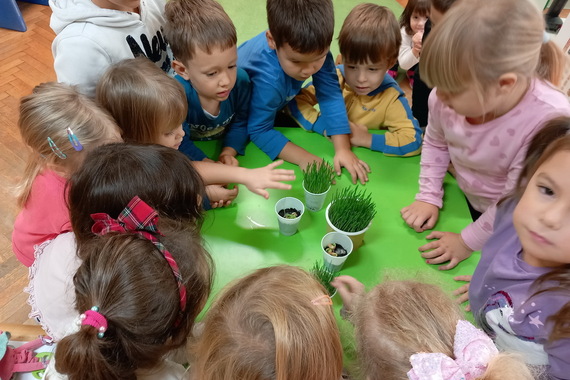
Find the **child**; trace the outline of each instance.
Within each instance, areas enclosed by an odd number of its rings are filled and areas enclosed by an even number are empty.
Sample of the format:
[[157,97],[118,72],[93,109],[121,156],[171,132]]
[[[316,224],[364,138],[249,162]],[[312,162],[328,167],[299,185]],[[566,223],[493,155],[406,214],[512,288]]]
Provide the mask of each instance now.
[[[62,234],[38,247],[36,254],[37,258],[30,271],[30,281],[27,290],[30,295],[28,302],[32,308],[30,318],[38,319],[47,334],[58,341],[66,336],[76,317],[73,278],[82,261],[87,259],[90,251],[82,247],[97,238],[92,231],[93,221],[91,214],[103,212],[117,219],[127,203],[135,196],[139,196],[162,217],[184,222],[187,229],[197,231],[202,217],[201,198],[204,188],[200,177],[189,160],[176,150],[156,145],[109,144],[95,149],[88,154],[83,165],[69,180],[69,207],[73,232]],[[206,251],[186,250],[186,260],[199,268],[212,268],[211,259]],[[187,303],[188,307],[199,311],[201,303],[188,298]]]
[[[103,107],[109,111],[123,130],[123,138],[127,141],[142,143],[157,143],[171,148],[178,149],[185,133],[181,125],[187,114],[188,105],[181,85],[144,59],[139,58],[124,61],[112,66],[103,76],[97,87],[97,99]],[[237,196],[237,188],[227,189],[218,184],[239,183],[246,185],[249,190],[266,198],[270,196],[265,188],[291,189],[291,185],[280,183],[295,179],[293,170],[275,169],[282,161],[273,163],[263,168],[249,169],[202,161],[197,161],[193,163],[207,185],[207,194],[212,201],[212,206],[225,205]]]
[[[404,93],[386,71],[396,61],[401,38],[395,16],[387,7],[367,3],[358,5],[351,11],[345,20],[339,35],[339,45],[344,65],[337,68],[338,75],[351,128],[351,142],[353,146],[361,146],[390,155],[403,156],[410,156],[419,154],[421,147],[421,131],[412,114]],[[314,107],[316,100],[314,86],[308,86],[287,106],[292,116],[303,128],[311,130],[321,114]],[[370,134],[369,129],[389,129],[385,134]]]
[[331,308],[332,302],[323,287],[310,274],[299,268],[285,265],[259,269],[227,286],[218,297],[206,315],[202,334],[191,349],[191,378],[205,380],[240,379],[272,379],[276,380],[295,379],[320,380],[340,379],[342,368],[342,351],[338,328]]
[[493,233],[482,250],[481,259],[473,275],[469,289],[469,300],[476,322],[485,327],[494,340],[500,350],[520,353],[528,364],[545,368],[551,379],[570,379],[570,359],[567,354],[570,347],[570,333],[568,329],[568,321],[570,317],[570,285],[568,279],[570,264],[569,238],[570,200],[568,173],[570,166],[570,118],[561,118],[550,122],[536,136],[530,146],[522,173],[513,196],[501,203],[497,211]]
[[[422,48],[422,42],[425,24],[428,20],[430,13],[430,0],[409,0],[403,12],[400,17],[400,22],[402,41],[399,51],[398,58],[399,67],[405,70],[411,87],[413,88],[413,78],[417,63],[418,64]],[[397,73],[397,65],[396,67],[396,75]],[[391,73],[392,77],[395,74]]]
[[377,285],[368,293],[364,293],[364,286],[351,276],[339,276],[332,283],[337,289],[355,327],[355,341],[362,378],[373,379],[381,378],[386,380],[459,379],[510,379],[514,380],[533,379],[530,372],[523,362],[518,358],[498,353],[492,341],[485,334],[466,321],[453,300],[435,285],[413,281],[399,281],[389,280]]
[[[193,325],[195,318],[206,302],[211,284],[211,273],[207,262],[200,262],[199,255],[206,255],[196,231],[181,221],[159,219],[156,212],[141,199],[136,196],[117,220],[104,213],[93,214],[93,232],[99,236],[82,245],[83,260],[74,277],[75,295],[75,310],[80,317],[72,332],[58,343],[55,353],[55,366],[52,360],[47,371],[48,378],[65,379],[180,379],[185,371],[184,367],[164,360],[164,356],[173,350],[184,345]],[[51,374],[54,367],[59,376]]]
[[238,66],[242,68],[249,74],[252,85],[250,113],[248,124],[249,135],[253,142],[272,159],[279,157],[304,169],[309,163],[320,159],[290,141],[274,128],[274,120],[276,115],[300,90],[304,81],[312,76],[323,117],[314,126],[314,130],[322,134],[326,129],[333,142],[335,149],[334,166],[338,176],[341,171],[341,166],[345,166],[351,175],[354,184],[358,179],[363,183],[367,181],[368,165],[351,152],[349,136],[350,130],[332,56],[329,52],[334,26],[333,4],[331,0],[267,0],[267,14],[269,30],[247,41],[238,48]]
[[28,267],[33,263],[35,246],[60,234],[71,230],[64,188],[66,180],[81,163],[87,151],[101,144],[120,140],[119,130],[112,118],[89,99],[68,85],[51,82],[42,84],[36,87],[31,94],[21,99],[20,109],[19,128],[23,141],[31,150],[23,177],[19,189],[18,203],[22,208],[15,221],[12,237],[12,248],[18,260]]
[[454,165],[458,184],[465,194],[474,211],[472,215],[475,221],[460,233],[433,231],[426,239],[438,239],[419,248],[427,263],[434,264],[450,261],[443,269],[450,269],[469,256],[472,251],[479,250],[492,232],[496,201],[512,190],[521,168],[527,145],[532,137],[546,121],[556,116],[570,114],[570,106],[566,97],[546,81],[557,82],[564,57],[553,43],[543,41],[544,22],[541,14],[529,0],[500,0],[489,2],[482,0],[465,0],[453,6],[431,34],[424,48],[420,65],[423,78],[428,85],[438,87],[430,96],[430,119],[423,144],[420,178],[420,191],[414,203],[402,209],[401,214],[408,225],[418,232],[433,228],[438,218],[438,209],[442,207],[443,179],[450,162]]
[[205,0],[171,0],[166,4],[165,13],[167,21],[165,33],[176,58],[172,65],[178,75],[175,77],[184,87],[188,104],[188,113],[184,123],[185,136],[179,149],[196,162],[207,158],[206,154],[191,141],[223,139],[223,146],[217,160],[228,165],[238,166],[237,153],[243,155],[248,138],[247,129],[247,122],[250,99],[250,83],[246,71],[237,68],[237,37],[234,25],[219,3]]
[[163,35],[162,28],[164,24],[164,0],[131,0],[127,1],[105,0],[50,0],[50,6],[53,12],[50,24],[56,35],[52,45],[52,51],[54,58],[54,67],[58,81],[76,85],[81,92],[91,97],[95,96],[95,87],[100,77],[110,65],[125,59],[141,56],[145,56],[163,70],[167,72],[171,71],[172,54]]

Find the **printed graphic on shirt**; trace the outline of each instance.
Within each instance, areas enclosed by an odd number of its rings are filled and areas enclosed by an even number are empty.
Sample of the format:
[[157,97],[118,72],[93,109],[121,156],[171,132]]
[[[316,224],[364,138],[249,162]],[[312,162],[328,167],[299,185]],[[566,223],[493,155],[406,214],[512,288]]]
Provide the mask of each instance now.
[[511,296],[506,291],[498,291],[490,296],[482,312],[484,313],[484,320],[488,326],[483,326],[486,331],[493,339],[499,350],[506,350],[512,352],[516,352],[523,356],[525,362],[532,365],[548,365],[548,357],[544,350],[543,345],[535,342],[533,337],[527,337],[516,334],[511,327],[511,323],[518,319],[514,312],[525,314],[525,309],[514,309]]
[[234,117],[235,113],[229,117],[221,123],[218,123],[214,125],[192,124],[189,124],[190,130],[190,139],[196,141],[207,141],[221,138],[225,134],[227,126],[230,124]]
[[155,35],[149,40],[146,34],[141,34],[139,39],[142,46],[138,43],[136,38],[131,35],[127,35],[126,41],[134,57],[145,56],[151,60],[155,64],[160,64],[161,69],[170,75],[173,75],[174,73],[171,67],[171,58],[169,52],[169,47],[167,42],[163,35],[162,26],[159,32],[158,30]]

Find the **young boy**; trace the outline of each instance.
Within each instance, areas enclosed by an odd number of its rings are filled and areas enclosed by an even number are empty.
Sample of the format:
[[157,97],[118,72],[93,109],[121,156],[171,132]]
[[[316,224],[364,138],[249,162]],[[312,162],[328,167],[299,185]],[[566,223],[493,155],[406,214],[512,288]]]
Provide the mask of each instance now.
[[54,67],[58,81],[77,86],[81,92],[91,97],[95,97],[95,87],[99,79],[109,66],[124,59],[145,56],[167,73],[172,74],[171,69],[172,54],[162,34],[163,16],[165,0],[50,0],[50,6],[53,12],[50,23],[51,27],[57,35],[52,44],[52,51],[54,58]]
[[248,74],[243,70],[237,68],[237,37],[234,25],[219,3],[213,0],[170,0],[165,7],[166,25],[165,32],[175,57],[172,65],[177,73],[176,79],[183,85],[188,103],[188,114],[183,126],[186,133],[179,149],[194,161],[210,160],[206,154],[195,145],[192,141],[223,139],[223,146],[217,160],[225,164],[237,166],[236,154],[243,154],[248,139],[247,126],[248,111],[250,102],[250,84]]
[[326,129],[333,142],[335,149],[334,165],[338,175],[343,165],[350,173],[354,184],[358,179],[363,183],[368,180],[369,167],[351,151],[349,136],[350,130],[332,56],[329,51],[334,29],[333,5],[331,0],[267,0],[267,14],[269,30],[262,33],[241,45],[238,50],[238,66],[248,71],[252,84],[252,92],[248,131],[253,142],[272,159],[280,157],[303,168],[309,163],[320,159],[290,141],[274,128],[274,120],[276,115],[300,90],[304,81],[312,76],[323,115],[321,122],[316,124],[314,130],[322,133]]
[[[421,149],[422,132],[410,108],[403,92],[391,76],[385,72],[397,61],[401,37],[398,23],[392,11],[385,7],[369,3],[358,5],[351,11],[345,20],[339,35],[339,43],[344,65],[339,66],[337,70],[352,131],[351,140],[352,145],[365,147],[382,152],[387,155],[402,156],[410,156],[419,154]],[[319,122],[320,112],[314,108],[317,102],[314,86],[310,85],[304,89],[288,106],[291,116],[305,129],[313,130],[315,123]],[[372,134],[368,130],[389,129],[385,134]]]

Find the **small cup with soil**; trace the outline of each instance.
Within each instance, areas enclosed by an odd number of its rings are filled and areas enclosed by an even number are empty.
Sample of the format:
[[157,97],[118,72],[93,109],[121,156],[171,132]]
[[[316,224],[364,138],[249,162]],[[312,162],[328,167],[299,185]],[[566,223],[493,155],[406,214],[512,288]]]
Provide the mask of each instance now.
[[339,272],[353,249],[353,242],[347,235],[337,232],[329,232],[322,238],[321,243],[324,264],[330,272]]
[[275,210],[278,220],[280,233],[287,236],[294,235],[298,228],[298,225],[305,210],[303,202],[296,198],[290,197],[285,197],[276,202]]

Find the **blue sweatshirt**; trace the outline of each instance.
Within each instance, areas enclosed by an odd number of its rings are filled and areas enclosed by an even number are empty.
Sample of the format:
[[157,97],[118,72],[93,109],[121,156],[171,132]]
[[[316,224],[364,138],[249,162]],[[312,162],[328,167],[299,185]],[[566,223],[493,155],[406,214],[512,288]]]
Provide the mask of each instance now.
[[[277,112],[298,94],[301,89],[303,82],[286,75],[280,66],[276,52],[268,46],[265,31],[242,44],[238,49],[238,66],[243,69],[249,74],[252,85],[251,105],[248,123],[248,130],[251,140],[272,159],[276,158],[289,140],[282,134],[274,129],[274,120]],[[350,130],[334,62],[332,56],[329,52],[321,69],[311,77],[316,90],[316,95],[319,102],[322,115],[319,122],[323,124],[322,128],[327,130],[328,135],[349,134]]]
[[223,147],[230,147],[236,150],[242,156],[248,140],[247,123],[250,100],[251,87],[248,75],[244,70],[238,68],[236,82],[228,98],[220,103],[220,113],[214,117],[205,113],[200,103],[198,94],[189,81],[177,75],[175,78],[181,83],[184,88],[188,104],[188,112],[187,117],[183,124],[185,135],[179,150],[195,161],[200,161],[207,157],[205,153],[195,145],[192,141],[204,141],[224,138]]

